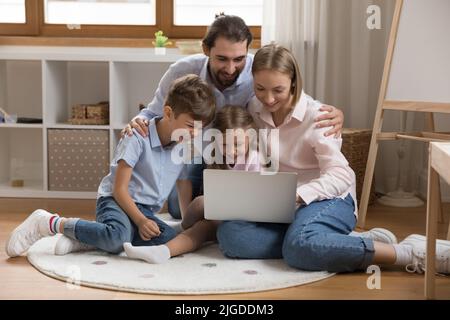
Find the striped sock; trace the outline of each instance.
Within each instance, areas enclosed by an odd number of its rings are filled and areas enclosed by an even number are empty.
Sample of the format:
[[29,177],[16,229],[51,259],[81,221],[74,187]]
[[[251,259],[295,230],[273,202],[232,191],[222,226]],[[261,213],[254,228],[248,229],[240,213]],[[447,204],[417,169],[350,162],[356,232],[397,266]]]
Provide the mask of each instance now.
[[59,232],[60,228],[60,225],[64,218],[59,217],[58,215],[55,215],[51,217],[49,223],[50,231],[54,234],[60,233]]

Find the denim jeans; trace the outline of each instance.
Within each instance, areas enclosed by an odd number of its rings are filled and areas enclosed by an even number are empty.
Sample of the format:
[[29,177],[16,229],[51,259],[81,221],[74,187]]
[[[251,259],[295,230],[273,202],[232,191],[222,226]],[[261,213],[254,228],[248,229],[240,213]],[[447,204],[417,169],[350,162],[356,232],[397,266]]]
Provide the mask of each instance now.
[[[188,178],[192,183],[192,193],[193,191],[192,199],[193,199],[202,194],[203,178],[203,171],[205,168],[205,164],[189,164],[188,167],[189,176]],[[168,209],[169,213],[173,218],[177,219],[181,219],[181,212],[179,206],[177,189],[175,185],[167,199],[168,205]]]
[[293,224],[275,224],[238,221],[228,221],[221,224],[218,229],[217,236],[221,250],[226,256],[234,258],[263,259],[272,259],[283,258],[287,264],[298,269],[314,271],[347,272],[364,269],[372,263],[374,252],[373,240],[348,235],[355,228],[356,218],[354,214],[354,201],[349,194],[345,199],[338,198],[314,202],[297,210]]
[[123,243],[130,242],[136,246],[147,246],[158,245],[166,243],[176,236],[175,230],[156,217],[150,206],[146,206],[141,204],[136,204],[140,211],[148,218],[156,222],[161,232],[159,236],[147,241],[142,239],[139,234],[138,228],[134,223],[115,201],[113,197],[102,197],[97,200],[96,215],[96,221],[89,221],[78,219],[68,219],[64,226],[64,234],[73,239],[111,253],[119,253],[123,251]]

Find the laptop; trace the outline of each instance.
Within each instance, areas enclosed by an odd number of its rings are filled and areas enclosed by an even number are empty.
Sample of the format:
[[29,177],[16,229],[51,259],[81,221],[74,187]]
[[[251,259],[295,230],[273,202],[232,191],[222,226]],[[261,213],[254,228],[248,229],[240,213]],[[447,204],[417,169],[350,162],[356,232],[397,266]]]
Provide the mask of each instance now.
[[287,172],[282,172],[266,175],[256,172],[207,169],[203,171],[204,194],[204,202],[205,218],[209,220],[239,220],[256,222],[279,223],[292,223],[295,215],[296,203],[297,173]]

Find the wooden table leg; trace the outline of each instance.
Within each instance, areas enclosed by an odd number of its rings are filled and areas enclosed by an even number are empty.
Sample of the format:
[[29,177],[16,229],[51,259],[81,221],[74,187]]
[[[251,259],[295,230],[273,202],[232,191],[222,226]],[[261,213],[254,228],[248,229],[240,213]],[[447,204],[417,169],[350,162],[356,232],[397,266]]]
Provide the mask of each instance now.
[[449,224],[449,228],[447,234],[447,240],[449,240],[450,242],[450,221]]
[[428,183],[427,206],[427,226],[426,235],[427,241],[425,281],[425,297],[428,299],[435,299],[435,265],[436,247],[437,229],[437,225],[439,206],[439,196],[438,192],[439,176],[438,174],[431,165],[431,156],[429,160]]

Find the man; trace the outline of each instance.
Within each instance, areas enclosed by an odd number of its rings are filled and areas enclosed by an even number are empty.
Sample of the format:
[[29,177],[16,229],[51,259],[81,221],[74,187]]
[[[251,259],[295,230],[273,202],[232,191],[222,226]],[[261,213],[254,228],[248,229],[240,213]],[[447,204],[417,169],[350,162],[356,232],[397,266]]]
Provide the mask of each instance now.
[[[212,86],[216,100],[217,111],[225,105],[234,105],[247,106],[249,102],[254,96],[253,79],[251,71],[253,56],[247,52],[253,38],[248,27],[242,19],[236,16],[221,15],[211,25],[203,41],[203,48],[204,54],[193,55],[182,59],[172,64],[161,80],[155,94],[154,98],[145,109],[129,123],[122,133],[132,135],[132,128],[134,128],[143,136],[148,135],[148,120],[162,113],[164,99],[172,82],[179,77],[189,74],[195,74],[199,76]],[[321,111],[329,111],[316,119],[318,127],[332,127],[325,135],[339,134],[343,124],[344,117],[342,111],[332,106],[322,106]],[[189,165],[190,179],[192,183],[192,199],[179,199],[183,201],[189,201],[199,195],[202,183],[202,177],[203,165]],[[176,187],[169,196],[168,203],[169,213],[175,218],[181,218]]]

